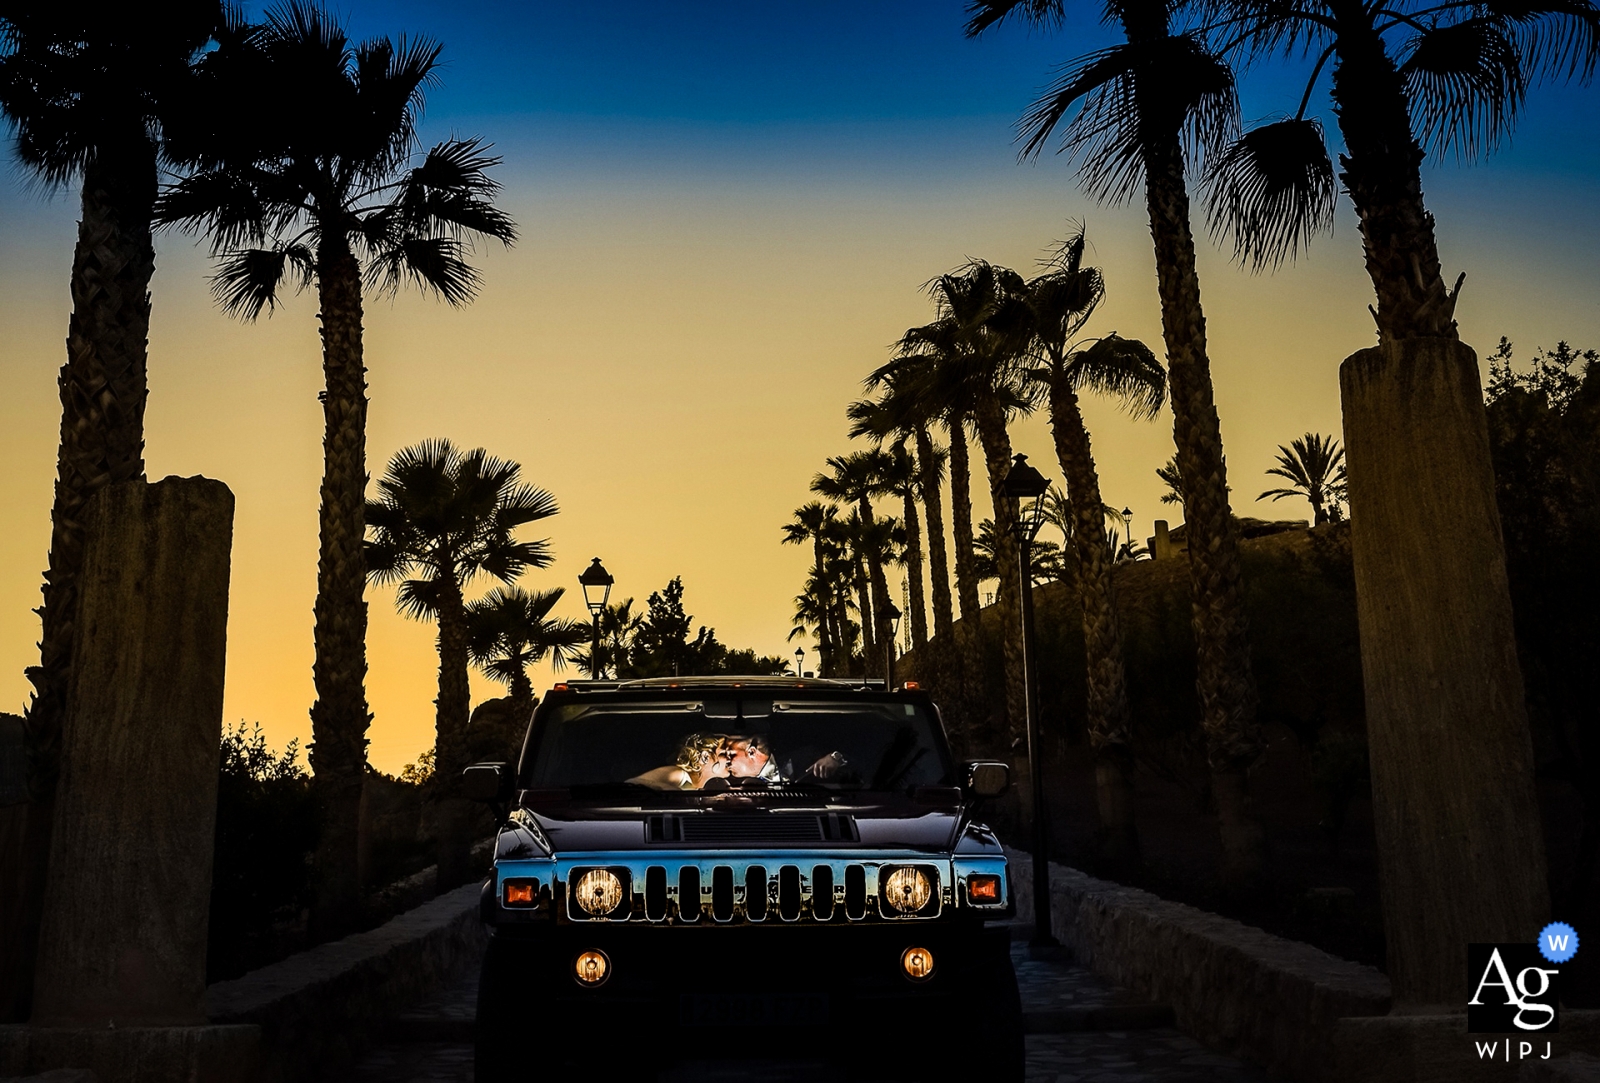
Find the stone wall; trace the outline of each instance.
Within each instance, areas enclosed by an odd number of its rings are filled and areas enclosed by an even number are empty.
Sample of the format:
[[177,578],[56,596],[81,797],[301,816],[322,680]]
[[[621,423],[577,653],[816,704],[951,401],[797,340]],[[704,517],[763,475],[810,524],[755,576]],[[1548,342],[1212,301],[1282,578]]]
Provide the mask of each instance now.
[[[1051,877],[1053,931],[1078,962],[1117,984],[1172,1007],[1179,1027],[1212,1047],[1248,1059],[1289,1080],[1320,1080],[1330,1059],[1333,1028],[1339,1018],[1382,1015],[1389,1010],[1389,982],[1378,970],[1337,958],[1311,946],[1277,937],[1238,922],[1052,864]],[[1019,915],[1032,913],[1032,867],[1026,853],[1010,852]]]
[[249,1023],[262,1027],[260,1083],[309,1083],[327,1073],[335,1079],[375,1037],[387,1019],[466,975],[479,962],[487,939],[477,911],[481,884],[473,883],[454,890],[401,915],[377,929],[324,944],[236,979],[211,985],[207,993],[207,1012],[214,1023]]

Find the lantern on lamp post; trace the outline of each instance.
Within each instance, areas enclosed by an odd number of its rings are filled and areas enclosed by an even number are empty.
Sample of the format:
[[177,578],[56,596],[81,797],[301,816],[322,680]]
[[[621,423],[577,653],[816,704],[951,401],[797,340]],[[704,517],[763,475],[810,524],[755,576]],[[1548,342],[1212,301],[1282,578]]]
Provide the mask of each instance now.
[[583,590],[586,605],[592,616],[593,629],[591,653],[591,679],[600,679],[602,671],[600,661],[600,619],[605,609],[614,580],[601,563],[597,556],[578,578]]
[[[1049,480],[1027,463],[1027,455],[1017,454],[1003,484],[1007,496],[1018,501],[1016,527],[1018,546],[1027,745],[1032,796],[1032,852],[1035,928],[1032,944],[1036,949],[1055,945],[1051,924],[1048,823],[1043,781],[1043,753],[1038,714],[1037,665],[1035,656],[1031,576],[1031,547],[1044,519],[1043,497],[1049,488]],[[1032,506],[1024,509],[1021,500],[1032,498]]]
[[797,647],[794,653],[795,661],[795,677],[800,678],[804,677],[803,664],[803,660],[806,652],[803,647]]

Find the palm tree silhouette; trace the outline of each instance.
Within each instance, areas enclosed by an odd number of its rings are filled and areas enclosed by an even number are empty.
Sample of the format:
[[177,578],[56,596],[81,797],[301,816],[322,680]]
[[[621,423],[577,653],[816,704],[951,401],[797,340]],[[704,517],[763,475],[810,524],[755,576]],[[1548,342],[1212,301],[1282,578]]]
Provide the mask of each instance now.
[[[830,584],[826,574],[829,547],[828,528],[837,518],[838,510],[836,506],[818,501],[811,501],[795,510],[793,520],[782,528],[786,545],[812,543],[814,560],[811,581],[815,586],[818,611],[812,619],[816,632],[820,659],[819,670],[825,677],[833,674],[835,644],[831,619],[832,601],[829,596]],[[803,597],[811,596],[812,590],[809,586]]]
[[1256,500],[1272,497],[1274,501],[1289,497],[1304,497],[1313,506],[1314,526],[1342,518],[1337,497],[1345,482],[1344,452],[1337,439],[1307,432],[1303,437],[1292,440],[1289,447],[1279,446],[1278,466],[1267,470],[1268,474],[1282,477],[1292,482],[1291,487],[1270,489],[1262,493]]
[[[855,530],[857,541],[863,531],[872,531],[877,520],[870,499],[889,494],[885,476],[893,463],[890,456],[879,448],[829,458],[826,462],[830,472],[817,474],[812,481],[810,490],[828,498],[855,505],[861,525]],[[889,599],[886,576],[874,545],[860,550],[866,563],[870,594],[870,608],[863,607],[862,612],[866,629],[866,648],[869,655],[880,650],[891,635],[887,618]]]
[[476,140],[447,140],[415,162],[415,130],[425,90],[436,78],[439,47],[423,38],[351,43],[338,23],[320,8],[298,1],[268,11],[265,22],[213,54],[203,67],[217,114],[178,145],[197,170],[161,194],[156,219],[207,233],[218,262],[212,292],[226,313],[252,320],[275,307],[285,287],[317,288],[323,352],[324,470],[319,517],[320,544],[315,614],[311,759],[327,822],[319,855],[319,912],[327,919],[348,912],[356,900],[355,845],[367,726],[363,538],[366,396],[363,344],[363,286],[391,294],[406,280],[453,304],[464,304],[476,294],[478,274],[467,262],[472,235],[512,243],[515,226],[492,202],[498,186],[487,173],[496,162]]
[[[1205,159],[1221,154],[1238,126],[1233,72],[1195,33],[1173,32],[1173,6],[1164,0],[1107,0],[1106,16],[1122,28],[1125,42],[1076,60],[1023,119],[1024,157],[1037,156],[1069,114],[1061,149],[1078,162],[1085,189],[1101,200],[1121,201],[1143,188],[1154,244],[1177,458],[1184,477],[1199,691],[1227,878],[1236,883],[1255,878],[1262,867],[1264,836],[1248,810],[1246,769],[1262,752],[1235,528],[1229,506],[1225,465],[1208,359],[1186,185],[1185,141]],[[1015,14],[1038,26],[1055,25],[1064,16],[1064,0],[973,0],[967,34],[974,36]]]
[[[1317,57],[1295,117],[1250,131],[1218,164],[1216,218],[1246,262],[1276,262],[1297,236],[1330,224],[1334,205],[1333,171],[1319,126],[1305,111],[1322,68],[1332,60],[1330,96],[1344,144],[1339,177],[1359,219],[1365,264],[1375,292],[1378,345],[1349,356],[1339,372],[1352,479],[1353,546],[1374,783],[1374,809],[1396,1004],[1440,1003],[1454,996],[1461,939],[1487,938],[1545,920],[1549,904],[1537,788],[1476,355],[1460,342],[1454,315],[1464,274],[1447,290],[1419,170],[1427,153],[1468,163],[1492,152],[1511,132],[1532,82],[1592,77],[1600,58],[1600,8],[1589,0],[1520,4],[1379,0],[1358,4],[1321,0],[1216,0],[1217,29],[1247,54]],[[1454,740],[1442,755],[1421,718],[1447,717]],[[1478,886],[1469,903],[1458,887],[1467,876]],[[1479,795],[1469,806],[1457,801],[1463,791]]]
[[1019,556],[1015,534],[1016,508],[1003,489],[1011,463],[1011,446],[1007,426],[1009,418],[1029,412],[1033,405],[1022,377],[1020,361],[1027,344],[1025,314],[1018,297],[1024,282],[1014,271],[975,259],[957,271],[939,276],[927,285],[937,305],[937,318],[930,324],[909,330],[900,343],[901,354],[925,354],[934,360],[925,370],[934,400],[968,405],[984,457],[997,533],[999,564],[999,598],[1005,678],[1006,732],[990,734],[991,743],[1008,747],[1020,734],[1026,699],[1020,624]]
[[[943,504],[941,490],[948,453],[934,443],[931,427],[945,415],[945,410],[919,389],[912,368],[875,372],[865,381],[869,390],[883,389],[880,399],[852,404],[847,411],[852,422],[851,435],[869,435],[877,439],[910,438],[915,444],[915,461],[920,475],[917,493],[927,514],[927,547],[929,582],[933,614],[933,636],[942,655],[953,647],[951,636],[954,619],[950,589],[950,565],[946,548]],[[945,664],[936,661],[927,672],[943,671]],[[921,612],[922,604],[913,596],[913,615]],[[913,639],[916,643],[916,625],[913,621]]]
[[548,657],[558,672],[575,659],[577,650],[591,641],[592,629],[587,621],[548,617],[550,612],[564,595],[564,587],[530,593],[515,585],[494,588],[482,598],[468,605],[465,612],[468,657],[488,676],[507,685],[513,708],[513,716],[519,725],[526,723],[537,700],[526,668]]
[[1145,344],[1111,334],[1076,349],[1073,340],[1105,295],[1099,269],[1082,265],[1086,237],[1081,229],[1059,247],[1044,273],[1028,282],[1025,295],[1031,317],[1032,351],[1040,365],[1029,374],[1046,387],[1056,454],[1067,484],[1067,499],[1071,509],[1085,641],[1088,733],[1096,755],[1103,858],[1123,872],[1137,864],[1139,849],[1132,802],[1132,726],[1112,572],[1115,549],[1104,545],[1104,507],[1089,434],[1081,411],[1079,393],[1088,389],[1115,398],[1136,418],[1154,419],[1166,399],[1166,373]]
[[7,4],[0,13],[0,109],[13,132],[16,158],[43,185],[56,190],[81,180],[81,218],[72,262],[67,357],[58,377],[62,414],[48,562],[42,589],[40,663],[25,670],[35,692],[26,712],[31,812],[21,861],[29,872],[4,890],[25,892],[2,910],[22,919],[2,935],[17,938],[19,968],[7,967],[0,981],[0,1020],[27,1017],[32,987],[32,964],[49,846],[84,542],[83,505],[108,484],[142,477],[150,282],[155,264],[150,224],[164,127],[186,98],[192,60],[223,23],[220,2],[182,0],[155,8],[128,5],[100,11],[83,5]]
[[515,529],[558,513],[553,495],[522,483],[517,463],[494,458],[481,449],[463,452],[443,439],[427,441],[396,453],[377,485],[378,498],[365,504],[365,519],[372,533],[364,548],[369,576],[376,583],[397,583],[396,606],[408,618],[437,621],[440,662],[436,720],[435,799],[440,805],[438,877],[441,890],[464,881],[469,873],[466,803],[459,795],[460,776],[466,765],[466,731],[470,710],[468,675],[469,635],[464,589],[480,573],[509,584],[527,568],[546,568],[553,559],[547,541],[518,541]]

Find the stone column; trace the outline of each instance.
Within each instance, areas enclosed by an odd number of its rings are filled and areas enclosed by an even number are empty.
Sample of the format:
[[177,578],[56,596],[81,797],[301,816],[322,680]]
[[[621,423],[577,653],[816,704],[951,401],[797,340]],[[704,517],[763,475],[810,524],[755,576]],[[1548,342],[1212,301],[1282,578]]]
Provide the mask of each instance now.
[[1171,540],[1168,521],[1163,520],[1155,520],[1153,526],[1155,532],[1149,542],[1149,548],[1153,559],[1158,560],[1172,559],[1176,554],[1176,550]]
[[85,508],[87,535],[59,787],[35,983],[33,1023],[40,1026],[144,1026],[204,1023],[203,999],[223,689],[234,496],[221,482],[197,477],[120,483],[103,488]]
[[1453,340],[1425,339],[1390,343],[1358,352],[1345,360],[1340,373],[1351,504],[1351,524],[1376,833],[1388,956],[1397,1010],[1465,1010],[1468,942],[1531,942],[1549,916],[1544,848],[1535,790],[1533,756],[1516,646],[1478,366],[1472,349]]

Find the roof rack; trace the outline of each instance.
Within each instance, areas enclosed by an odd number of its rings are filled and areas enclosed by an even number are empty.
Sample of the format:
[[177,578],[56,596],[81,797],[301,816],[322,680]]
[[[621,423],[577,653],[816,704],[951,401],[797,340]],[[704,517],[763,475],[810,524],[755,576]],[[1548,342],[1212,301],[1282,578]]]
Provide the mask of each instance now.
[[707,675],[701,676],[663,677],[623,680],[576,679],[559,682],[553,688],[557,691],[610,691],[625,689],[753,688],[758,689],[848,689],[870,691],[887,691],[886,682],[880,678],[863,679],[855,678],[830,679],[755,675]]

